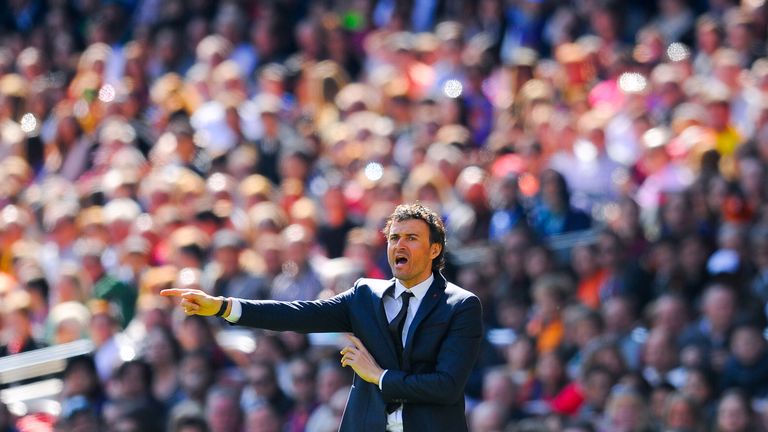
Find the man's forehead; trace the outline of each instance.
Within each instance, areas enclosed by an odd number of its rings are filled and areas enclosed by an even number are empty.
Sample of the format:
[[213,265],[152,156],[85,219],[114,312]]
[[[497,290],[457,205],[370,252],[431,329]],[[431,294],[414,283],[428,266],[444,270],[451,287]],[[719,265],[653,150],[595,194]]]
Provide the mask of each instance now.
[[420,219],[408,219],[400,221],[393,221],[391,225],[389,230],[390,234],[396,233],[400,234],[409,233],[414,233],[416,234],[428,232],[429,228],[427,223]]

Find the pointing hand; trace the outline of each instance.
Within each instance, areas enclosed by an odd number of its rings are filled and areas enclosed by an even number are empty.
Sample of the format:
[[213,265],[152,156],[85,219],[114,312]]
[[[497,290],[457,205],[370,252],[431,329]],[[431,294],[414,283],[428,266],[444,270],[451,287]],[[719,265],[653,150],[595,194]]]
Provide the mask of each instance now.
[[195,315],[210,316],[214,315],[220,310],[222,303],[225,299],[222,297],[213,297],[200,290],[194,289],[165,289],[160,292],[160,295],[168,297],[181,297],[181,305],[187,315]]

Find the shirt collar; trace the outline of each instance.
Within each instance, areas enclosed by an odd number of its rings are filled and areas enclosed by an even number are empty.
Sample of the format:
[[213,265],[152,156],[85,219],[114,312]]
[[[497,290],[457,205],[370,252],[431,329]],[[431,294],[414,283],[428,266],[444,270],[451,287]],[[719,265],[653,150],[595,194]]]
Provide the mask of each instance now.
[[[430,274],[428,278],[420,283],[410,288],[409,291],[420,301],[425,297],[428,290],[434,280],[434,274]],[[398,298],[406,289],[402,283],[399,279],[395,279],[396,283],[395,282],[394,298]]]

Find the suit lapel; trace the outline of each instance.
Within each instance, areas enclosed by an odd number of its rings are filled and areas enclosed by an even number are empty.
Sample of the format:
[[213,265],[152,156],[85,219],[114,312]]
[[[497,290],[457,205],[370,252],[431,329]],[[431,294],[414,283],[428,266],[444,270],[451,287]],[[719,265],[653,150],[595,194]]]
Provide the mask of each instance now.
[[404,349],[403,356],[404,369],[410,368],[410,352],[412,348],[415,333],[421,322],[425,319],[438,303],[445,290],[446,280],[439,272],[435,272],[435,277],[433,282],[422,301],[416,314],[412,322],[409,327],[406,342]]
[[388,329],[388,322],[383,302],[383,296],[390,290],[394,290],[395,280],[391,279],[389,284],[376,285],[378,286],[372,288],[373,296],[372,300],[374,304],[373,308],[375,312],[375,318],[376,324],[382,334],[382,338],[387,346],[394,360],[395,364],[397,364],[397,352],[393,341]]

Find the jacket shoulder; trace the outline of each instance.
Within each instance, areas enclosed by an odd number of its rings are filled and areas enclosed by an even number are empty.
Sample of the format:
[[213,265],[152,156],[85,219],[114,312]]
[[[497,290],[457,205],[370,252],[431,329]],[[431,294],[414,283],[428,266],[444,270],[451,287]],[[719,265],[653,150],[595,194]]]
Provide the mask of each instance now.
[[358,288],[365,287],[369,288],[374,291],[383,290],[389,287],[393,282],[393,280],[388,280],[369,278],[361,278],[356,281],[355,286]]
[[450,282],[446,283],[445,293],[451,301],[452,303],[456,303],[465,301],[470,299],[474,299],[471,301],[479,301],[479,298],[473,293],[454,284]]

